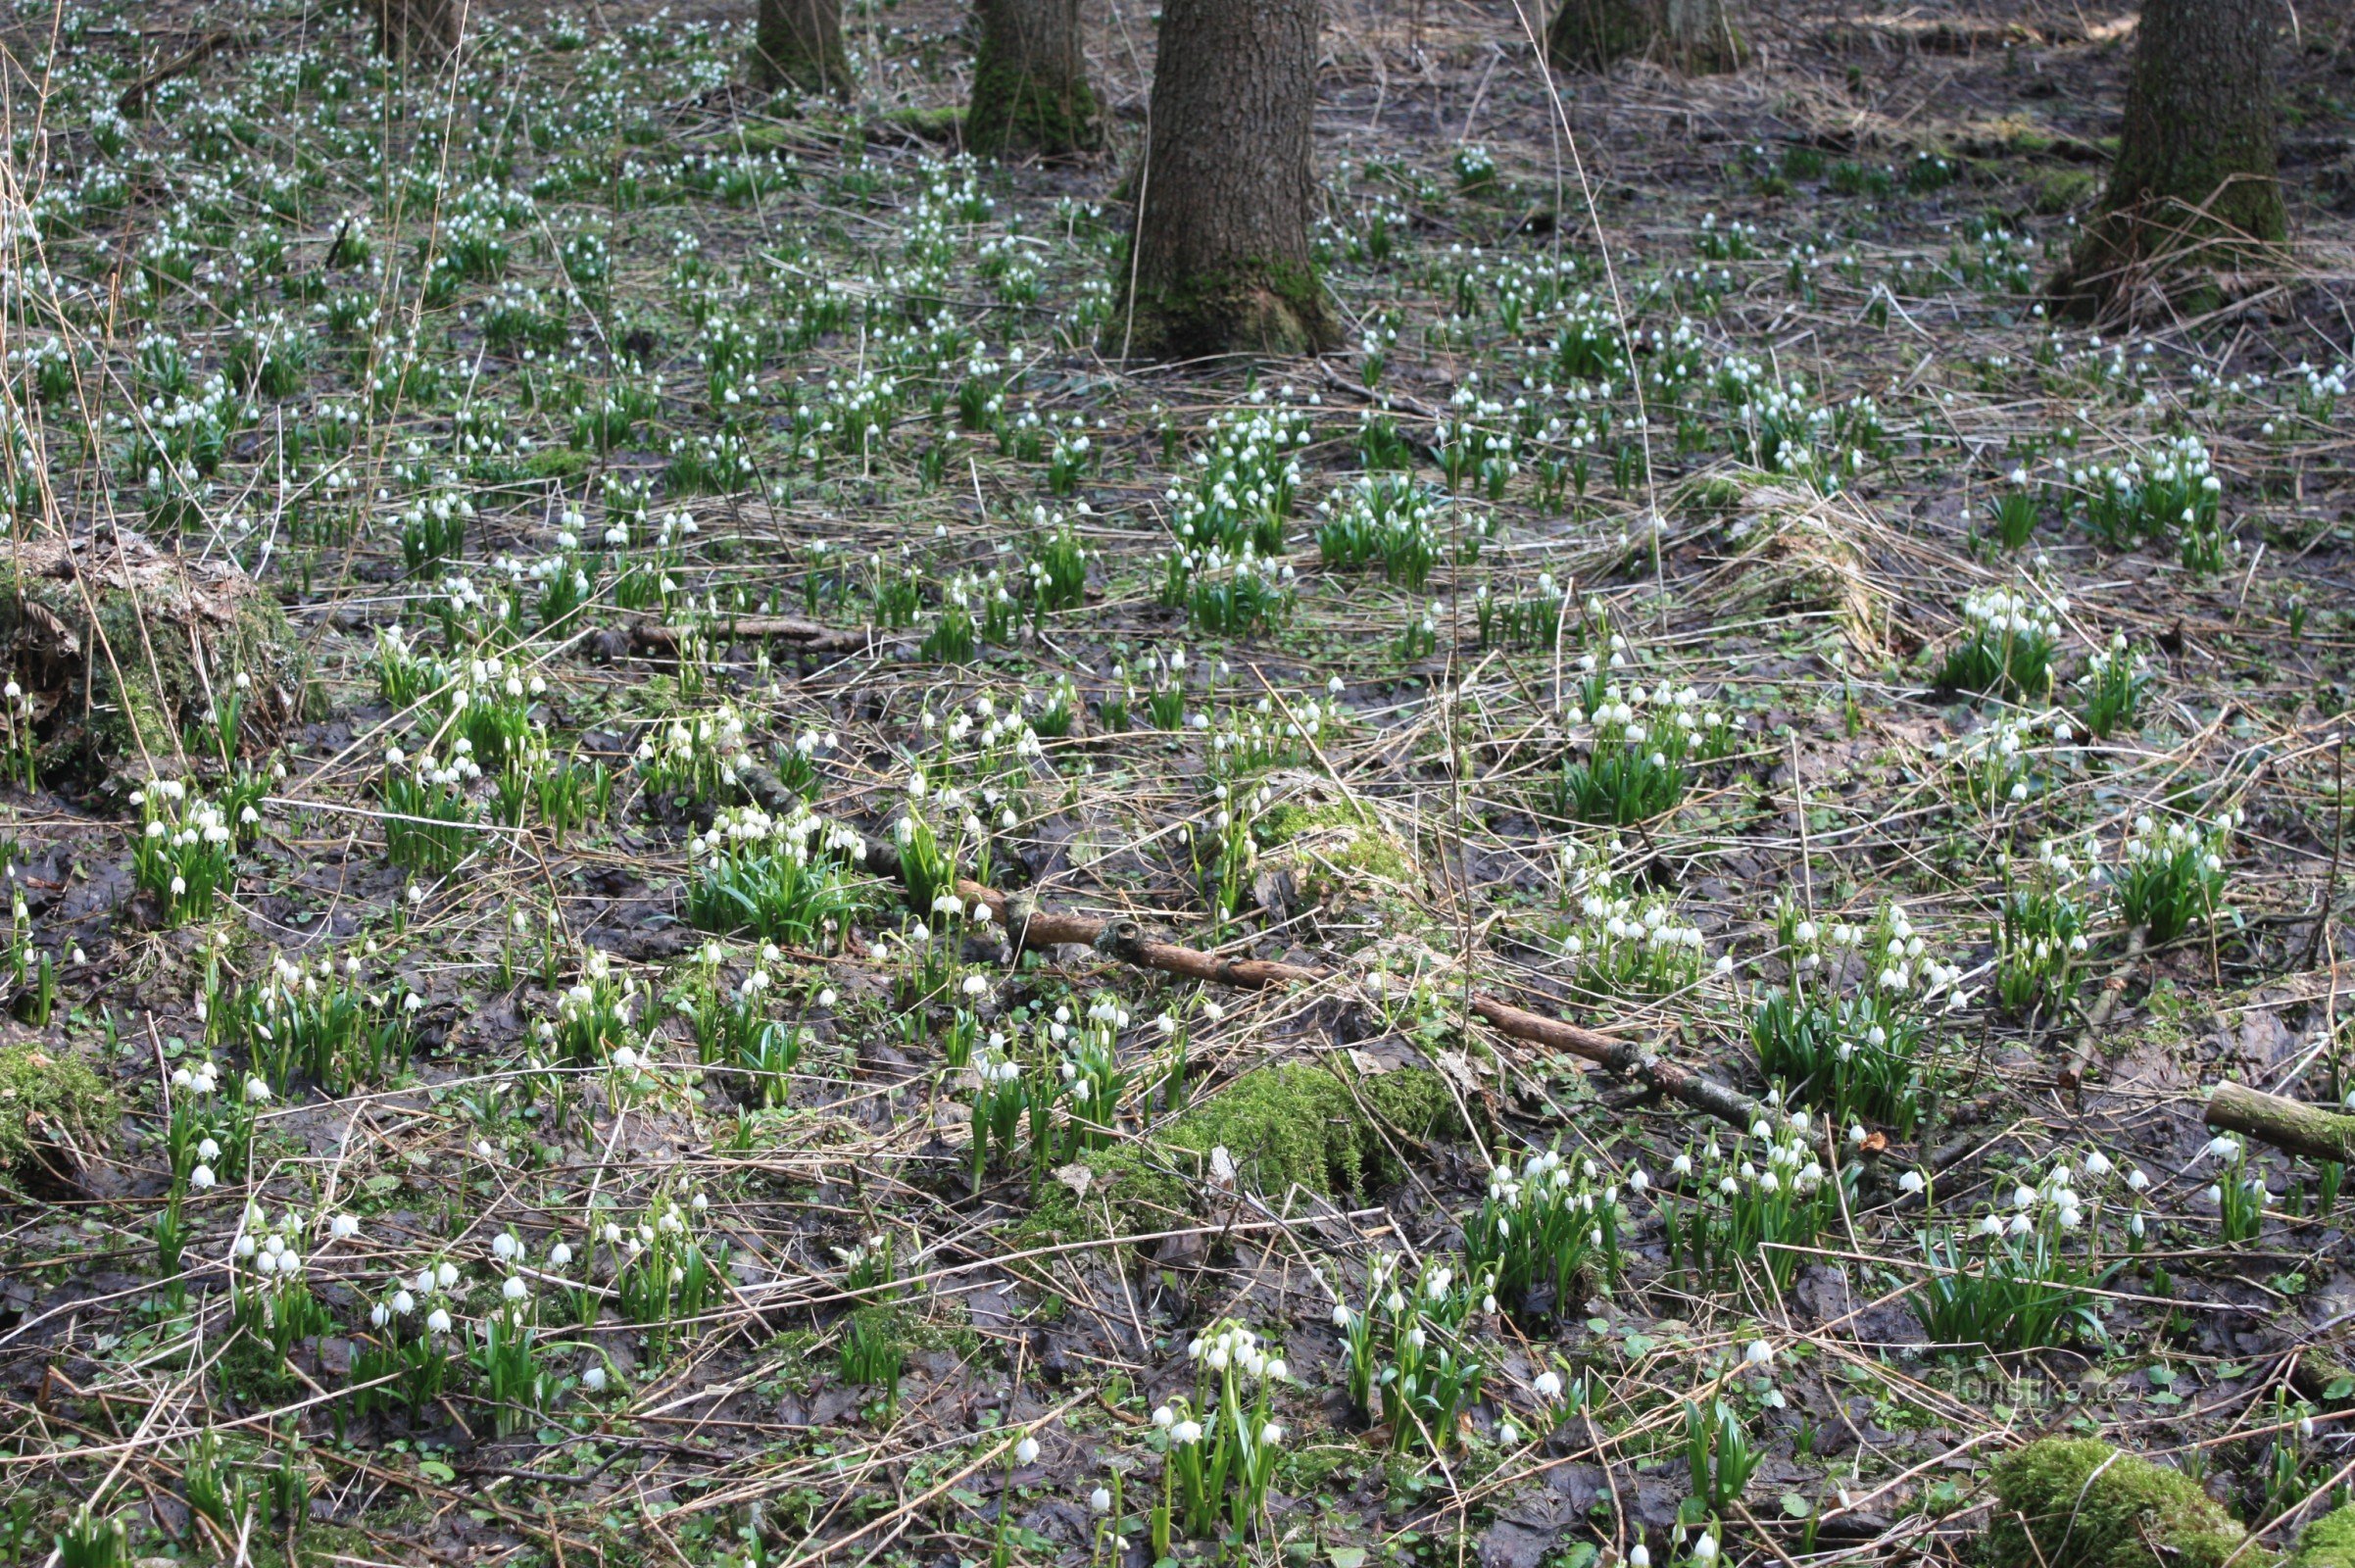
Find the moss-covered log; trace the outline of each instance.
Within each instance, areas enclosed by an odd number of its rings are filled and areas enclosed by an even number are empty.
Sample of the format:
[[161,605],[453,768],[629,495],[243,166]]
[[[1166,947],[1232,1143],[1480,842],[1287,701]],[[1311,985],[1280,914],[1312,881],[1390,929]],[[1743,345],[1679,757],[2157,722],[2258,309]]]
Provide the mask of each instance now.
[[186,562],[126,533],[28,541],[15,548],[0,581],[0,668],[21,687],[36,740],[40,777],[89,779],[123,770],[142,778],[185,772],[190,729],[202,723],[207,732],[197,737],[200,760],[218,762],[219,716],[234,713],[237,738],[267,743],[295,712],[302,693],[292,634],[279,608],[235,567],[217,562]]
[[2255,1138],[2285,1152],[2318,1160],[2346,1162],[2355,1159],[2355,1115],[2229,1083],[2221,1084],[2212,1091],[2204,1110],[2207,1126]]

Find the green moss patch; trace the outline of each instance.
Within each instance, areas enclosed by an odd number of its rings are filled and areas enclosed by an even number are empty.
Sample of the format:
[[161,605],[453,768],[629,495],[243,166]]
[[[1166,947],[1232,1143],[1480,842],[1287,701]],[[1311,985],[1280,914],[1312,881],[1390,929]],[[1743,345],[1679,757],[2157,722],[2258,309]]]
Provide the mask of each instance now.
[[1253,1070],[1159,1130],[1149,1145],[1121,1145],[1086,1156],[1085,1194],[1060,1178],[1043,1188],[1019,1235],[1024,1246],[1167,1231],[1182,1225],[1193,1211],[1187,1182],[1174,1172],[1207,1176],[1212,1150],[1225,1148],[1244,1186],[1279,1200],[1296,1186],[1320,1196],[1356,1197],[1399,1179],[1404,1171],[1394,1152],[1461,1130],[1461,1115],[1437,1073],[1419,1067],[1345,1079],[1324,1065],[1288,1063]]
[[2289,1561],[2293,1568],[2355,1568],[2355,1503],[2328,1513],[2308,1526]]
[[2237,1563],[2255,1568],[2272,1558],[2241,1547],[2246,1532],[2189,1477],[2096,1441],[2052,1438],[2037,1441],[2002,1458],[1992,1475],[1998,1500],[1986,1542],[1987,1568],[2218,1568],[2239,1548]]
[[1403,1174],[1390,1149],[1397,1142],[1419,1143],[1459,1123],[1454,1104],[1435,1071],[1411,1069],[1349,1080],[1322,1066],[1293,1063],[1253,1070],[1174,1123],[1163,1137],[1166,1147],[1207,1159],[1211,1150],[1223,1147],[1234,1160],[1242,1183],[1274,1198],[1298,1186],[1321,1196],[1359,1196]]
[[36,1046],[0,1050],[0,1179],[14,1185],[63,1177],[58,1150],[102,1138],[116,1117],[114,1097],[89,1066],[75,1054],[55,1055]]

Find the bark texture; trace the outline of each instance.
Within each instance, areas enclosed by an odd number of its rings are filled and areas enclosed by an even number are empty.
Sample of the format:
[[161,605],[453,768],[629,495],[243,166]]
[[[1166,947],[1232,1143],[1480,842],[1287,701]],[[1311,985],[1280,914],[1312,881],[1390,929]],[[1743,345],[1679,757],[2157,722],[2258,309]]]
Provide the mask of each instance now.
[[1102,145],[1103,127],[1098,100],[1087,78],[1078,0],[977,0],[980,33],[971,97],[964,128],[967,147],[987,155],[1031,151],[1055,155],[1090,150]]
[[2272,64],[2274,41],[2284,16],[2281,0],[2147,0],[2140,15],[2118,159],[2104,199],[2053,292],[2064,301],[2089,310],[2119,299],[2158,263],[2190,250],[2229,251],[2251,242],[2279,243],[2287,229],[2279,180]]
[[2347,1162],[2355,1159],[2355,1115],[2265,1093],[2228,1082],[2214,1088],[2204,1108],[2207,1126],[2259,1139],[2284,1152],[2318,1160]]
[[1162,13],[1145,163],[1137,177],[1140,199],[1131,310],[1116,312],[1106,330],[1106,347],[1164,359],[1241,352],[1298,353],[1327,346],[1337,335],[1313,268],[1308,239],[1314,185],[1311,151],[1318,32],[1318,0],[1166,0]]
[[1576,71],[1601,71],[1622,57],[1643,56],[1691,74],[1730,71],[1740,66],[1744,49],[1720,0],[1562,0],[1548,28],[1547,55],[1555,68]]
[[373,0],[378,51],[384,58],[434,63],[447,58],[457,47],[460,31],[457,0]]
[[790,86],[805,92],[848,96],[852,85],[841,26],[841,0],[759,0],[753,66],[755,80],[768,90]]

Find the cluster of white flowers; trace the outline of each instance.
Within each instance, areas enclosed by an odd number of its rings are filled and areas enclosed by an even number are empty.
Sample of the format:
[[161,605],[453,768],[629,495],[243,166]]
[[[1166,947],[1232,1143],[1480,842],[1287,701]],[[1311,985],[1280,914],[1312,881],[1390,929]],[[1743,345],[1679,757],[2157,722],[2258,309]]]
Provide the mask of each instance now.
[[741,767],[751,759],[745,721],[732,705],[722,704],[715,711],[689,719],[675,719],[642,738],[634,755],[634,761],[656,781],[654,787],[692,789],[707,792],[717,786],[735,787]]
[[864,862],[867,848],[861,835],[846,824],[828,821],[799,803],[786,815],[774,816],[758,807],[724,808],[717,811],[709,830],[690,839],[689,855],[695,860],[746,851],[784,855],[802,864],[826,856],[840,856],[854,862]]
[[1203,471],[1187,483],[1172,482],[1167,491],[1177,536],[1188,543],[1237,538],[1240,520],[1283,513],[1301,477],[1297,452],[1313,441],[1308,415],[1291,407],[1256,409],[1234,416],[1213,416],[1206,426],[1209,448],[1195,454],[1194,465]]
[[2199,868],[2211,876],[2223,873],[2223,852],[2229,845],[2231,834],[2245,821],[2245,812],[2238,808],[2215,815],[2207,824],[2176,818],[2159,825],[2149,813],[2137,814],[2122,849],[2128,862],[2170,859],[2188,851],[2197,853]]
[[445,789],[462,790],[482,776],[482,769],[473,760],[471,743],[465,735],[453,738],[450,756],[446,761],[439,760],[429,748],[411,756],[398,746],[386,749],[385,760],[388,770],[405,768],[420,783]]
[[413,1280],[397,1276],[387,1286],[387,1294],[370,1308],[370,1324],[380,1330],[408,1318],[417,1312],[421,1303],[427,1306],[423,1325],[429,1334],[438,1336],[450,1333],[455,1325],[446,1300],[459,1284],[462,1275],[456,1263],[446,1258],[422,1266]]
[[[289,1207],[273,1224],[259,1203],[249,1203],[232,1249],[237,1259],[262,1278],[292,1282],[303,1277],[307,1263],[299,1249],[306,1227],[303,1216]],[[357,1222],[350,1216],[336,1216],[331,1222],[331,1235],[339,1240],[357,1236]]]
[[[1726,721],[1721,710],[1703,707],[1698,691],[1691,685],[1676,687],[1665,681],[1649,689],[1638,684],[1623,690],[1615,680],[1605,685],[1601,701],[1591,715],[1574,703],[1564,710],[1564,724],[1574,731],[1592,723],[1597,735],[1621,738],[1637,746],[1653,738],[1653,730],[1669,725],[1694,739],[1722,730]],[[1581,655],[1581,666],[1588,674],[1595,670],[1595,655]]]
[[2060,615],[2067,612],[2067,599],[2058,597],[2048,604],[2025,593],[1992,586],[1967,595],[1960,612],[1975,632],[2000,642],[2027,637],[2057,643],[2062,633]]
[[1281,1354],[1268,1354],[1255,1332],[1239,1325],[1229,1325],[1207,1337],[1191,1340],[1188,1347],[1188,1357],[1214,1372],[1225,1372],[1231,1367],[1247,1378],[1282,1382],[1289,1378],[1288,1366]]

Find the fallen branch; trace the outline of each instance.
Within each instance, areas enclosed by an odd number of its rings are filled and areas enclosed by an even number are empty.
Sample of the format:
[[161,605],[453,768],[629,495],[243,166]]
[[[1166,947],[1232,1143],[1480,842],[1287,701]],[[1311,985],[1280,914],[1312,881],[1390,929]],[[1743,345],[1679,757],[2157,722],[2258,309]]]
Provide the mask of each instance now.
[[[1329,970],[1269,960],[1228,957],[1148,938],[1134,918],[1098,919],[1039,909],[1026,896],[1009,896],[962,879],[956,888],[960,900],[986,905],[1019,949],[1077,944],[1139,967],[1242,989],[1319,984],[1336,978]],[[1644,1084],[1648,1091],[1678,1101],[1746,1131],[1758,1116],[1758,1103],[1740,1092],[1655,1055],[1646,1046],[1526,1010],[1487,996],[1474,995],[1469,1004],[1472,1012],[1508,1037],[1565,1052]]]
[[[963,903],[984,905],[1018,949],[1082,946],[1135,966],[1245,990],[1325,983],[1337,977],[1330,970],[1273,960],[1228,957],[1148,938],[1134,917],[1094,918],[1042,909],[1026,895],[1009,895],[961,878],[954,890]],[[1746,1132],[1760,1115],[1759,1102],[1737,1090],[1658,1056],[1644,1045],[1545,1016],[1486,996],[1473,995],[1469,1010],[1505,1036],[1572,1054],[1643,1085],[1648,1093],[1675,1100]],[[789,811],[802,803],[769,769],[755,764],[739,767],[738,777],[764,810]],[[865,865],[882,875],[900,876],[900,857],[894,843],[868,838]]]
[[700,636],[711,641],[752,640],[779,640],[795,642],[814,651],[841,652],[864,650],[877,642],[870,630],[829,627],[814,621],[789,616],[739,616],[723,618],[707,625],[675,625],[652,619],[633,621],[629,628],[630,641],[640,649],[673,651],[688,637]]
[[2355,1159],[2355,1114],[2266,1093],[2229,1082],[2218,1085],[2210,1094],[2204,1112],[2206,1124],[2213,1129],[2239,1133],[2264,1142],[2286,1152],[2319,1160],[2346,1162]]
[[181,55],[135,79],[119,94],[116,106],[119,114],[127,117],[137,114],[152,89],[199,65],[233,39],[232,31],[223,27],[207,34]]

